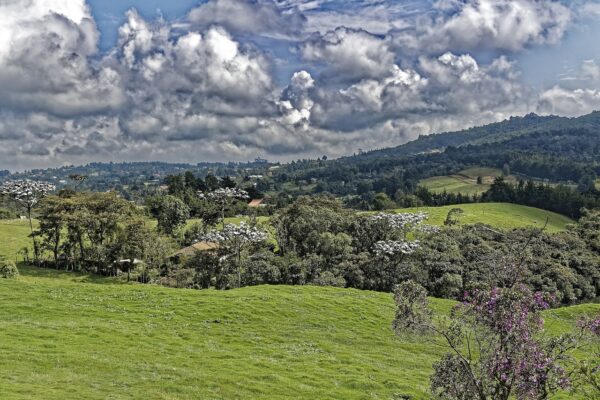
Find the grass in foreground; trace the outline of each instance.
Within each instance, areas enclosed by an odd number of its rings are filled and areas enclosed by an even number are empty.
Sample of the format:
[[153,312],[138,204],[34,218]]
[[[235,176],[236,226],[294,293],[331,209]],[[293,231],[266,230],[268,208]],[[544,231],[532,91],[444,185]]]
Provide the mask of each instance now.
[[410,212],[423,211],[429,214],[428,224],[437,225],[443,225],[449,211],[454,208],[461,208],[464,212],[460,218],[460,224],[467,224],[484,223],[502,229],[511,229],[530,226],[541,228],[545,225],[547,218],[548,222],[546,229],[549,232],[556,232],[563,231],[568,224],[575,222],[567,217],[556,213],[531,207],[507,203],[474,203],[470,204],[453,205],[438,207],[424,207],[401,209],[394,210],[397,212]]
[[[0,280],[0,297],[4,300],[0,312],[0,391],[2,399],[225,399],[393,399],[405,394],[425,400],[432,364],[445,349],[418,338],[401,341],[389,329],[395,309],[390,294],[335,288],[274,286],[251,287],[230,291],[197,291],[122,284],[89,276],[21,267],[22,277],[16,281]],[[599,305],[584,305],[548,313],[547,324],[556,332],[566,330],[580,314],[600,310]],[[431,304],[437,312],[447,312],[453,302],[433,299]]]

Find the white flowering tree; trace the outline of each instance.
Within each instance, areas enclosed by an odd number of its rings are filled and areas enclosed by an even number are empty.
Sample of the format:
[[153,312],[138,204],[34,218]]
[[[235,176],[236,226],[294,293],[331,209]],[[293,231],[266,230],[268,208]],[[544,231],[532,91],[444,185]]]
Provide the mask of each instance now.
[[420,242],[417,240],[413,241],[380,241],[376,242],[373,249],[375,253],[379,256],[395,256],[400,254],[405,255],[409,255],[415,252],[420,246]]
[[242,265],[241,261],[242,251],[248,246],[265,241],[267,239],[267,235],[264,231],[243,222],[238,225],[228,224],[224,226],[223,230],[214,230],[203,236],[201,240],[217,243],[230,252],[230,255],[235,255],[238,278],[238,287],[241,287],[241,269]]
[[421,224],[428,219],[427,213],[421,212],[415,213],[401,213],[397,214],[383,213],[376,214],[369,217],[372,222],[380,223],[386,226],[391,230],[401,234],[405,240],[379,240],[373,246],[373,252],[380,257],[393,258],[413,254],[420,246],[420,242],[417,240],[410,241],[406,240],[407,233],[413,231],[420,233],[434,233],[435,227]]
[[202,199],[210,201],[218,205],[220,209],[221,213],[221,221],[223,225],[223,229],[225,229],[225,209],[234,202],[238,200],[247,200],[250,198],[249,194],[245,191],[241,189],[235,188],[220,188],[210,192],[198,192],[198,196]]
[[31,235],[33,242],[35,262],[37,262],[39,258],[39,252],[35,236],[35,232],[33,228],[32,217],[32,209],[39,203],[40,199],[44,197],[49,193],[55,190],[55,186],[52,183],[27,180],[6,181],[0,188],[0,193],[11,198],[25,209],[27,214],[31,231]]
[[422,224],[418,226],[417,225],[416,232],[421,234],[423,235],[430,236],[437,234],[441,232],[441,228],[434,225]]
[[406,233],[420,225],[423,222],[428,219],[427,213],[421,212],[415,213],[400,213],[396,214],[390,213],[380,213],[369,216],[369,220],[386,224],[393,230],[401,230],[406,236]]

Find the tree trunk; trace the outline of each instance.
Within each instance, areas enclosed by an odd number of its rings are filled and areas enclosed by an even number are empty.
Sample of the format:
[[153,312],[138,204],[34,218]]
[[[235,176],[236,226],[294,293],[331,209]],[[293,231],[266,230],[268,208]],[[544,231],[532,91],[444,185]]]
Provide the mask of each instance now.
[[35,237],[35,233],[33,227],[31,215],[31,207],[29,204],[27,207],[27,214],[29,222],[31,233],[33,243],[34,255],[34,261],[37,266],[39,260],[37,243]]
[[238,249],[237,254],[237,260],[238,278],[238,288],[241,288],[241,251],[242,250]]
[[225,203],[223,203],[221,212],[222,220],[222,227],[224,230],[225,226]]

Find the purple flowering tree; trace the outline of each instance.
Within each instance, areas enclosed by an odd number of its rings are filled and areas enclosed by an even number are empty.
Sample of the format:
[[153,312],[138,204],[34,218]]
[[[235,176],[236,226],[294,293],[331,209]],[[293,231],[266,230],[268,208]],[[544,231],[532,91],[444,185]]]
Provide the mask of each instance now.
[[39,259],[39,252],[32,221],[32,209],[38,204],[40,200],[51,192],[55,190],[55,186],[51,183],[27,180],[6,181],[0,188],[0,194],[4,195],[9,197],[23,207],[26,211],[29,222],[34,251],[34,256],[36,263]]
[[570,336],[551,338],[545,336],[540,312],[549,307],[550,298],[540,293],[534,293],[521,284],[512,287],[467,293],[463,302],[454,307],[449,318],[434,322],[429,313],[425,290],[412,282],[406,282],[397,287],[395,293],[397,312],[393,326],[397,333],[429,332],[442,336],[450,350],[441,360],[434,364],[434,372],[431,378],[431,389],[435,398],[451,400],[477,399],[481,400],[536,399],[546,399],[551,393],[570,387],[570,380],[565,370],[569,352],[575,348],[576,340]]
[[586,352],[591,356],[589,360],[577,363],[574,368],[573,375],[578,384],[576,392],[589,400],[600,400],[600,314],[592,318],[589,318],[579,321],[578,325],[583,335],[586,336],[591,343],[591,351]]

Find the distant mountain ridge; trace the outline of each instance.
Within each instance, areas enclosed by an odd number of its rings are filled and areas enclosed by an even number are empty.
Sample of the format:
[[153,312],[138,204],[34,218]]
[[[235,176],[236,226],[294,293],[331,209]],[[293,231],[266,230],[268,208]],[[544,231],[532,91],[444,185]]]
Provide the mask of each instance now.
[[569,129],[584,129],[600,131],[600,111],[595,111],[589,114],[572,118],[553,115],[547,116],[541,116],[531,113],[521,117],[512,117],[503,121],[457,131],[418,136],[416,140],[394,147],[369,151],[358,155],[341,158],[346,159],[354,157],[364,158],[386,156],[400,157],[432,152],[443,151],[450,146],[457,147],[468,145],[475,145],[508,141],[516,137],[542,131],[555,131]]

